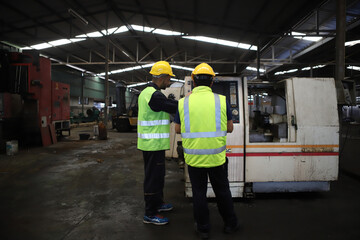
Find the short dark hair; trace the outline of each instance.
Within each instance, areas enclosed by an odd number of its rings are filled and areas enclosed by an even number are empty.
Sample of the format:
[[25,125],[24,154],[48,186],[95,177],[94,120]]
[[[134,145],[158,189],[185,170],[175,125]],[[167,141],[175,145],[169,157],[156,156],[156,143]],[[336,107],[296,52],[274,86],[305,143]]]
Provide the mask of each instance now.
[[194,83],[195,81],[196,86],[208,86],[208,88],[211,84],[213,79],[213,76],[206,74],[197,74],[199,75],[194,75],[193,77]]

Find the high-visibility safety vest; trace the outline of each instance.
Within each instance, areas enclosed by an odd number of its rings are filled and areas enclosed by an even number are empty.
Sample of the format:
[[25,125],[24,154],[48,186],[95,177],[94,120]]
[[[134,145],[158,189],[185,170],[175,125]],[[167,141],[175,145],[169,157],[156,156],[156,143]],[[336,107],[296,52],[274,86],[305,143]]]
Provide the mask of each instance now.
[[157,90],[153,87],[148,87],[143,90],[139,96],[138,101],[138,123],[137,127],[138,137],[137,148],[144,151],[154,151],[165,150],[170,149],[170,118],[168,113],[162,111],[158,112],[153,111],[149,106],[149,102],[153,93]]
[[180,99],[178,107],[181,125],[182,144],[184,149],[185,162],[192,167],[204,167],[206,168],[219,166],[225,163],[226,153],[227,116],[226,113],[226,98],[222,95],[214,94],[210,88],[205,86],[198,86],[192,92],[192,94],[184,98]]

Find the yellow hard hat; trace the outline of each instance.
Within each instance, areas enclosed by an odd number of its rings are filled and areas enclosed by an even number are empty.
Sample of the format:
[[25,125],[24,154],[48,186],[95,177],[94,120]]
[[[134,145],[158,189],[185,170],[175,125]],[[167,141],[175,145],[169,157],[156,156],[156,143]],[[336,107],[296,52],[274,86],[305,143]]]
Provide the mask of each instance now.
[[172,71],[172,69],[169,63],[165,61],[158,61],[153,65],[151,69],[150,74],[157,76],[163,74],[167,74],[174,77],[175,76]]
[[196,67],[193,71],[191,77],[192,75],[192,80],[194,75],[203,74],[214,76],[215,76],[215,72],[213,70],[211,66],[206,63],[202,63],[197,66]]

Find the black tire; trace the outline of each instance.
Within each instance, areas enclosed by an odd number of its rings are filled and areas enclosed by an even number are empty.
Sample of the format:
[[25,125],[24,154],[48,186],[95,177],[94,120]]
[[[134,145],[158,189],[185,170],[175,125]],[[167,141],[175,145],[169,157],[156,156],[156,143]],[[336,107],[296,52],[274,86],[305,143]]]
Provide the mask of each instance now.
[[131,130],[131,125],[130,127],[129,119],[127,118],[120,118],[113,120],[116,122],[115,125],[118,132],[127,132]]

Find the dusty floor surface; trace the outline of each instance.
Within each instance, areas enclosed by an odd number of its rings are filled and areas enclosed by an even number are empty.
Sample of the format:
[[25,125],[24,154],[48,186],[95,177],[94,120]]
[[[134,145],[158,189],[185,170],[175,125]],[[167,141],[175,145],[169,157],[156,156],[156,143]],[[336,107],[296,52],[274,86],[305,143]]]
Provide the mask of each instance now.
[[[179,169],[175,160],[167,160],[165,195],[167,201],[173,203],[175,207],[173,211],[165,214],[170,220],[170,224],[163,226],[146,225],[142,223],[144,203],[142,191],[143,171],[142,153],[136,149],[136,133],[120,133],[108,130],[108,140],[90,140],[80,141],[78,134],[89,132],[92,136],[92,127],[74,128],[71,136],[52,146],[41,148],[21,149],[16,156],[0,155],[0,239],[47,239],[51,240],[110,239],[187,239],[198,239],[193,229],[192,205],[191,200],[184,197],[183,171]],[[231,236],[222,233],[223,224],[213,200],[209,204],[212,224],[211,239],[300,239],[349,239],[360,240],[360,182],[356,177],[341,173],[339,181],[332,183],[330,192],[297,194],[271,194],[257,195],[255,199],[235,199],[235,209],[241,224],[241,230]]]

